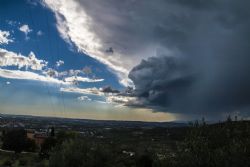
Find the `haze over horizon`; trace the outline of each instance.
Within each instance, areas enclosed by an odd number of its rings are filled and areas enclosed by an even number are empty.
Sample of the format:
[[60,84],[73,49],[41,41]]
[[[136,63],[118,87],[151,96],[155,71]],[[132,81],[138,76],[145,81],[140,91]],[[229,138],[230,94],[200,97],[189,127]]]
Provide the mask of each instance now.
[[119,1],[113,0],[68,0],[0,0],[0,113],[9,114],[107,120],[158,121],[185,121],[199,119],[204,117],[208,120],[218,121],[224,119],[229,115],[236,115],[240,118],[250,119],[250,65],[250,19],[250,2],[229,0],[216,1],[196,0],[187,1],[183,0],[163,0],[149,1],[127,0]]

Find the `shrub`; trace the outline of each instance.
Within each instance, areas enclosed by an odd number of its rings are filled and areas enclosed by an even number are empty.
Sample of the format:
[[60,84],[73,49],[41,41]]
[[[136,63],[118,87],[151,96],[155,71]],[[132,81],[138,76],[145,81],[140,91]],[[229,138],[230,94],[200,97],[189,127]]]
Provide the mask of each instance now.
[[6,159],[3,163],[3,166],[9,167],[7,166],[12,166],[12,161],[10,159]]
[[23,158],[19,160],[19,165],[22,166],[27,166],[28,162],[27,159],[23,159]]
[[98,166],[105,167],[111,167],[112,161],[112,154],[109,150],[109,149],[99,145],[95,145],[87,143],[82,142],[84,141],[78,140],[69,140],[64,142],[63,142],[61,146],[57,146],[51,156],[49,160],[49,166],[52,167],[68,167],[72,166],[77,167],[100,167]]

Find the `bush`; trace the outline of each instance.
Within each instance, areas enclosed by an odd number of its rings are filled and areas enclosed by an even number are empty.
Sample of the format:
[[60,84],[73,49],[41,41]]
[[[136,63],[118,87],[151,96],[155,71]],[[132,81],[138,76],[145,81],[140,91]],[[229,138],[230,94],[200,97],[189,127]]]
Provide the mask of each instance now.
[[15,130],[10,130],[5,133],[3,137],[3,142],[2,147],[3,149],[15,151],[15,153],[19,153],[23,151],[35,151],[36,147],[35,142],[32,140],[28,139],[26,135],[26,131],[23,129],[13,129]]
[[19,161],[19,165],[22,166],[27,166],[28,162],[27,159],[20,159]]
[[176,158],[177,166],[180,167],[222,167],[226,166],[235,167],[241,166],[242,167],[246,167],[250,166],[249,156],[250,146],[250,140],[249,136],[250,132],[247,127],[248,125],[244,123],[233,124],[231,121],[226,122],[228,123],[206,126],[199,126],[193,127],[189,134],[183,143],[180,147]]
[[6,159],[3,163],[3,166],[9,167],[7,166],[12,166],[12,161],[10,159]]
[[55,138],[54,137],[50,137],[46,139],[45,139],[44,143],[41,145],[40,156],[43,157],[47,157],[45,158],[49,157],[49,154],[51,150],[55,147],[57,142]]
[[11,130],[7,132],[6,133],[3,137],[3,143],[2,147],[3,149],[15,151],[17,153],[18,153],[24,150],[25,149],[26,141],[26,133],[24,129],[19,129],[15,130]]
[[57,146],[51,156],[49,162],[49,166],[52,167],[71,167],[69,166],[76,167],[111,167],[112,165],[112,154],[108,149],[104,147],[99,145],[95,145],[87,143],[82,142],[84,141],[78,140],[70,140],[63,142],[61,146]]
[[141,155],[140,158],[139,156],[136,162],[136,166],[139,167],[152,167],[153,160],[152,159],[150,155],[144,154],[145,155]]
[[121,146],[121,143],[111,144],[99,143],[99,144],[94,141],[85,142],[76,138],[72,137],[68,140],[64,139],[61,145],[57,145],[53,151],[49,160],[49,167],[68,167],[72,166],[77,167],[111,167],[115,166],[124,167],[128,166],[139,167],[240,167],[249,167],[250,165],[249,157],[250,153],[250,124],[247,122],[240,122],[228,121],[225,123],[207,125],[204,119],[200,125],[198,121],[189,128],[189,132],[186,135],[185,139],[176,141],[177,143],[177,147],[176,151],[158,153],[159,150],[149,147],[143,151],[135,147],[131,150],[135,151],[135,155],[132,156],[122,153],[128,147]]

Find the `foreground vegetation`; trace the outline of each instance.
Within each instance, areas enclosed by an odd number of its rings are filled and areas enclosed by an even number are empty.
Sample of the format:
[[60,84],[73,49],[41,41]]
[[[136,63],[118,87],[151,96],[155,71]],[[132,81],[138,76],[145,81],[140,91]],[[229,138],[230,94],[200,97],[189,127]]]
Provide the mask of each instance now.
[[195,122],[189,127],[177,128],[131,129],[115,129],[105,132],[100,132],[96,135],[84,136],[76,132],[68,131],[61,131],[57,133],[55,137],[48,138],[37,153],[9,153],[1,152],[0,166],[21,166],[68,167],[204,167],[246,167],[250,166],[250,123],[246,121],[242,121],[234,122],[229,119],[227,122],[218,124],[208,125],[203,121],[202,123]]

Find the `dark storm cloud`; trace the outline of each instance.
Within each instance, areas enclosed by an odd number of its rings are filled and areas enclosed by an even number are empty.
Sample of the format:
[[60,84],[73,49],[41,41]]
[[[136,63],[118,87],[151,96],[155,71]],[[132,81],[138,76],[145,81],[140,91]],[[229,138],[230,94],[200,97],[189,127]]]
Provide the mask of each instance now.
[[101,87],[101,92],[108,93],[120,93],[120,91],[112,88],[111,86],[106,86],[102,88]]
[[140,65],[136,66],[131,72],[129,76],[134,82],[136,86],[136,92],[139,97],[146,99],[151,103],[166,107],[170,105],[171,99],[181,93],[181,94],[190,88],[195,79],[195,75],[190,71],[190,67],[187,66],[184,61],[180,58],[165,56],[159,56],[157,57],[153,57],[148,59],[147,61],[143,60]]
[[[168,0],[145,1],[131,0],[116,1],[118,0],[109,0],[105,1],[101,0],[96,0],[92,1],[86,0],[79,0],[79,12],[83,8],[84,10],[92,20],[91,25],[91,29],[98,37],[102,41],[102,45],[106,46],[106,48],[110,48],[126,56],[123,60],[131,58],[141,60],[142,57],[146,58],[150,56],[147,53],[141,54],[148,48],[152,49],[150,54],[154,54],[156,47],[166,44],[165,37],[164,35],[168,34],[175,37],[173,40],[183,40],[184,36],[180,36],[179,33],[181,34],[184,30],[182,26],[185,24],[185,30],[192,29],[192,24],[189,25],[189,21],[193,20],[191,14],[197,14],[193,12],[189,13],[188,9],[184,1],[182,5],[174,1]],[[171,31],[175,27],[176,32]],[[174,33],[173,35],[168,33]]]
[[[139,65],[133,68],[129,75],[135,84],[137,96],[147,105],[157,106],[164,108],[168,111],[179,112],[221,112],[238,110],[248,107],[250,103],[250,21],[250,2],[242,0],[237,1],[233,0],[208,1],[206,0],[168,0],[146,1],[127,0],[118,2],[114,0],[102,1],[82,1],[80,2],[94,22],[93,28],[102,41],[112,38],[115,43],[106,46],[108,47],[121,48],[125,49],[126,55],[134,54],[141,58],[146,58]],[[152,49],[152,58],[147,59],[146,55],[139,54],[141,51],[151,45],[157,46]]]
[[249,12],[250,3],[245,1],[216,1],[208,3],[208,1],[182,1],[180,0],[173,3],[182,7],[186,10],[176,11],[173,19],[168,20],[160,25],[155,26],[155,36],[165,48],[169,49],[170,53],[161,53],[156,56],[143,61],[130,72],[129,76],[133,81],[136,87],[137,96],[149,105],[164,107],[167,111],[184,112],[196,112],[215,113],[232,112],[236,110],[244,110],[250,106],[250,19],[250,10]]
[[169,112],[192,112],[221,113],[244,109],[245,112],[250,104],[250,9],[250,1],[242,0],[149,0],[142,1],[138,0],[124,0],[120,1],[114,0],[78,0],[78,11],[84,10],[90,18],[91,22],[89,24],[91,32],[97,35],[106,52],[107,48],[112,48],[113,54],[107,54],[107,56],[118,58],[122,65],[128,69],[142,59],[145,59],[131,70],[129,76],[134,82],[136,89],[135,93],[143,104],[150,106],[158,107]]

